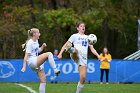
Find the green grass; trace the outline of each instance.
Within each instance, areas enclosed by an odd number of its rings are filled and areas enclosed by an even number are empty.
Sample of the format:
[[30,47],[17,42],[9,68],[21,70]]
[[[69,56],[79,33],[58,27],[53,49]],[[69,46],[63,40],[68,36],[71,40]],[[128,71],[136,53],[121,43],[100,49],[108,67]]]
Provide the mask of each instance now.
[[[90,84],[85,84],[85,88],[84,86],[82,93],[140,93],[139,88],[140,90],[140,84],[102,84],[102,85],[97,83],[94,83]],[[61,84],[62,83],[54,84],[48,83],[46,87],[46,93],[75,93],[76,88],[77,84],[75,83],[65,84],[67,83]],[[29,91],[24,88],[21,87],[13,83],[0,83],[0,93],[30,93]],[[39,83],[21,83],[27,86],[32,88],[34,90],[38,92]]]

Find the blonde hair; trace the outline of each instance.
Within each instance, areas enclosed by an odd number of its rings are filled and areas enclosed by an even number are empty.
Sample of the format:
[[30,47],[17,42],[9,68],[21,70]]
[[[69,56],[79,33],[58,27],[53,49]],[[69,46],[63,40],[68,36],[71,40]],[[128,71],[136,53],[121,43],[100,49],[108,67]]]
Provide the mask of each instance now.
[[28,38],[25,43],[21,45],[23,49],[24,52],[26,49],[26,45],[30,38],[34,36],[32,35],[40,30],[36,28],[31,28],[33,29],[28,30]]

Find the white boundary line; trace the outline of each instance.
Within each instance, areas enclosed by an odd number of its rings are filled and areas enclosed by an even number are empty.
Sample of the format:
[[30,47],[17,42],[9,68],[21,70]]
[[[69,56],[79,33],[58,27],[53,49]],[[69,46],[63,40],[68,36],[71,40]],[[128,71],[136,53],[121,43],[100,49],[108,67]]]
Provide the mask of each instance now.
[[15,84],[24,88],[25,88],[32,93],[38,93],[30,87],[27,86],[22,84],[15,83]]

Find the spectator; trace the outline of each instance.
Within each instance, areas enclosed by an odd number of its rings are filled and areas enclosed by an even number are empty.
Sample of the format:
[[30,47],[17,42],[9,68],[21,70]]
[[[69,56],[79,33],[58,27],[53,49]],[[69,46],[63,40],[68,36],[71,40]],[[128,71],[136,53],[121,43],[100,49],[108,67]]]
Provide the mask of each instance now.
[[100,84],[103,84],[103,80],[104,72],[105,70],[106,76],[106,84],[108,84],[109,79],[109,75],[110,63],[112,59],[111,55],[110,55],[108,50],[107,47],[104,47],[102,53],[100,55],[100,63],[101,61],[100,66],[101,73],[100,80]]
[[58,56],[57,58],[58,55],[58,52],[60,52],[56,49],[54,49],[53,54],[53,56],[54,60],[58,60]]

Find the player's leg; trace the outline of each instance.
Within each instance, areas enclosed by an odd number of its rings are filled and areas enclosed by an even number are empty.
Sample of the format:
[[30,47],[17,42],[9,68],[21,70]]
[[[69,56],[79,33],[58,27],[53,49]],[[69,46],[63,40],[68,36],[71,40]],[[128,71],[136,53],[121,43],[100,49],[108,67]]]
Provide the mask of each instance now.
[[81,93],[82,88],[84,87],[84,83],[86,78],[87,67],[85,66],[79,66],[80,81],[78,83],[76,93]]
[[41,69],[41,70],[37,72],[38,78],[39,76],[40,84],[39,89],[39,93],[45,93],[46,80],[46,76],[44,70],[45,69]]
[[66,46],[65,51],[70,53],[70,56],[73,61],[78,62],[79,58],[78,56],[78,52],[76,48],[72,47],[72,45],[69,41]]
[[103,81],[104,69],[100,69],[101,73],[100,78],[100,84],[103,84]]
[[106,84],[108,84],[109,74],[109,69],[107,69],[105,70],[106,74]]
[[54,55],[50,52],[45,52],[47,53],[44,53],[38,56],[37,59],[37,65],[38,67],[42,64],[48,59],[48,61],[50,65],[53,69],[56,75],[58,75],[60,72],[61,71],[57,69],[56,66],[53,56]]
[[77,49],[74,48],[74,49],[73,53],[70,53],[70,57],[74,62],[78,63],[79,62],[79,58]]

